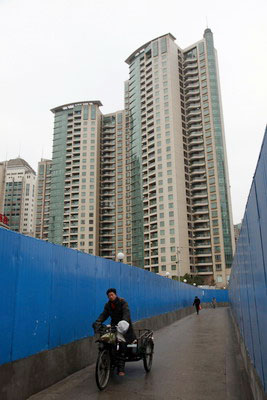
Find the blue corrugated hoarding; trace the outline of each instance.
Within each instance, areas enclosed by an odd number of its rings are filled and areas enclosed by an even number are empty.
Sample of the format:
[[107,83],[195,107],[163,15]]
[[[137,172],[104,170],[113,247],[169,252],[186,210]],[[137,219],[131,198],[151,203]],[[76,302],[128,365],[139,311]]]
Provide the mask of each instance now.
[[240,234],[235,255],[233,262],[230,284],[229,296],[234,315],[239,327],[252,362],[255,367],[263,385],[265,392],[267,392],[267,285],[267,127],[266,129],[260,154],[247,203]]
[[86,337],[93,334],[91,325],[103,309],[103,305],[107,301],[106,290],[110,287],[116,287],[119,295],[128,301],[131,311],[133,321],[135,321],[191,305],[196,294],[204,300],[210,301],[214,294],[218,301],[227,301],[227,291],[220,290],[216,291],[204,290],[157,275],[139,268],[93,256],[60,246],[42,241],[0,228],[0,319],[1,323],[0,336],[0,364],[6,363]]

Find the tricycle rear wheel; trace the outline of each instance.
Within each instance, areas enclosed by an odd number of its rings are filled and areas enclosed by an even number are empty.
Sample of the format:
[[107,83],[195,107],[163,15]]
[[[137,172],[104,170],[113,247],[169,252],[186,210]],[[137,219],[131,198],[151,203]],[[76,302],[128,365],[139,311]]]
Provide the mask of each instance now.
[[151,370],[153,358],[153,351],[154,345],[152,341],[153,340],[149,340],[146,345],[145,349],[145,353],[143,357],[143,363],[145,371],[148,372]]

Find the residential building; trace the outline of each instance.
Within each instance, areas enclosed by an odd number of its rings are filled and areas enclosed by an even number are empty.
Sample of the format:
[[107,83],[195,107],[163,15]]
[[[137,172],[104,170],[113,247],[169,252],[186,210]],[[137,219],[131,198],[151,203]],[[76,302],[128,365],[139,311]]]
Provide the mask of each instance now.
[[130,123],[132,168],[131,172],[132,184],[132,263],[163,275],[167,272],[173,277],[188,273],[203,276],[205,285],[216,282],[217,286],[224,286],[229,278],[234,246],[234,241],[227,162],[216,50],[213,44],[213,36],[210,29],[206,29],[203,39],[183,50],[176,43],[173,35],[167,34],[146,43],[131,54],[126,61],[129,65],[130,75],[126,88],[128,103],[125,110],[129,113]]
[[41,239],[48,241],[48,235],[50,212],[50,198],[51,182],[51,178],[52,160],[43,159],[38,163],[37,182],[37,188],[35,208],[35,222],[34,237]]
[[120,250],[126,254],[125,262],[165,276],[167,274],[177,279],[187,273],[203,277],[204,284],[224,287],[229,279],[234,245],[234,240],[229,183],[217,58],[211,30],[206,28],[203,38],[185,49],[178,46],[173,35],[169,33],[146,43],[131,54],[126,61],[129,66],[129,79],[125,84],[125,110],[103,115],[100,110],[101,101],[88,101],[68,104],[52,109],[55,117],[48,240],[89,253],[113,259]]
[[3,202],[3,213],[8,219],[8,224],[10,229],[27,235],[34,236],[34,228],[35,212],[34,208],[36,188],[36,174],[35,172],[26,161],[20,158],[16,158],[2,163],[0,168],[1,182],[3,183],[4,178],[4,190],[1,195]]
[[52,111],[55,115],[53,158],[51,170],[51,186],[45,193],[50,192],[50,219],[48,231],[48,240],[69,247],[92,254],[115,260],[118,252],[124,252],[126,257],[124,261],[131,262],[131,231],[130,168],[130,157],[126,154],[129,141],[125,134],[125,115],[124,111],[103,115],[100,110],[101,101],[86,101],[56,107]]
[[101,114],[100,110],[101,102],[97,101],[90,101],[64,105],[51,110],[55,115],[54,134],[51,179],[50,210],[50,218],[48,240],[52,242],[93,254],[99,254],[99,213],[100,151]]

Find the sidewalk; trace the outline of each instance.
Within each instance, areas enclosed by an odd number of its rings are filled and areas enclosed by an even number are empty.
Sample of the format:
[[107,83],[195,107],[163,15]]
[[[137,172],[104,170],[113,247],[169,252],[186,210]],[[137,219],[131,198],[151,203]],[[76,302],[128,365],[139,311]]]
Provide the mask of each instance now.
[[203,309],[199,315],[193,314],[173,324],[155,332],[155,352],[151,374],[145,374],[142,362],[126,364],[126,371],[127,375],[123,378],[113,376],[107,389],[103,392],[99,392],[94,381],[94,365],[76,373],[48,389],[36,395],[30,397],[30,400],[91,400],[95,399],[108,400],[144,400],[253,400],[247,383],[244,369],[235,336],[228,308]]

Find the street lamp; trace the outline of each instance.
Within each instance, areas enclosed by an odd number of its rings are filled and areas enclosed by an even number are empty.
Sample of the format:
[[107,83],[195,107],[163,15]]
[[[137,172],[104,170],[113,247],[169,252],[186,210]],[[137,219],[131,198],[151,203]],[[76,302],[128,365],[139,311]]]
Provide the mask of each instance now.
[[166,275],[167,279],[170,275],[170,272],[167,271],[165,275]]
[[117,260],[118,258],[119,262],[123,262],[122,261],[124,257],[124,253],[120,252],[117,254]]
[[187,283],[187,280],[186,279],[182,280],[185,282],[183,283]]
[[193,286],[196,286],[196,283],[193,283]]

